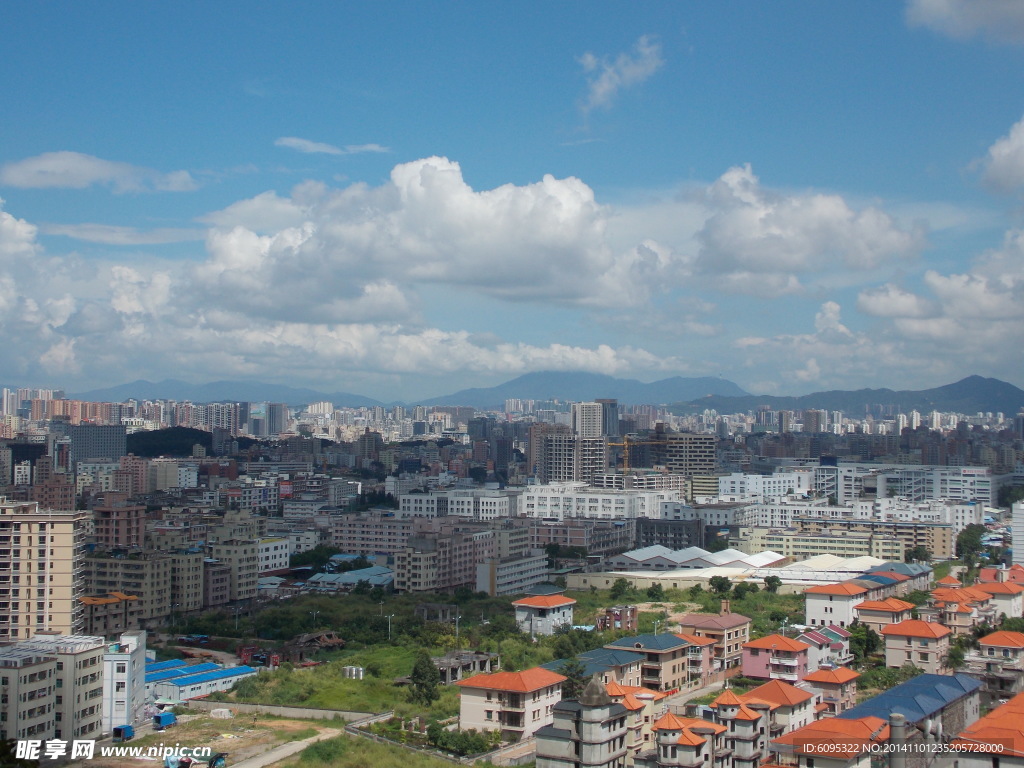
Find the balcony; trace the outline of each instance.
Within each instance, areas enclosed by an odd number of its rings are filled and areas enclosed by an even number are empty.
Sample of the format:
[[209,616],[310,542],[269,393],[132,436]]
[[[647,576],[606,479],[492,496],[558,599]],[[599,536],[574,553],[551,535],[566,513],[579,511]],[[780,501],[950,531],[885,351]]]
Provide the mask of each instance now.
[[794,658],[777,657],[773,657],[769,660],[771,665],[780,665],[791,668],[796,668],[799,664],[799,660]]

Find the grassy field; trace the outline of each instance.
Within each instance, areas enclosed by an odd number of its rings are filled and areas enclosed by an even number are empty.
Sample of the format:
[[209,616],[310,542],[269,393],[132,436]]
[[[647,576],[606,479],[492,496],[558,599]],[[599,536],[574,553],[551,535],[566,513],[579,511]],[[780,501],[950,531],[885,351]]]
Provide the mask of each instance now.
[[[316,667],[291,669],[286,667],[243,680],[225,699],[232,701],[376,713],[391,710],[402,716],[426,715],[442,719],[458,713],[457,689],[449,686],[440,688],[441,696],[428,710],[409,701],[406,688],[394,684],[394,679],[411,673],[417,648],[383,646],[374,648],[342,652],[336,656],[337,660]],[[361,666],[370,673],[361,680],[343,677],[343,667],[347,665]]]
[[[453,768],[454,763],[425,753],[420,754],[401,748],[364,739],[345,736],[340,736],[310,745],[298,755],[276,764],[271,768],[367,768],[371,766],[401,766],[405,768]],[[490,762],[479,762],[475,764],[478,768],[493,768]],[[520,768],[533,768],[534,763],[529,763]]]

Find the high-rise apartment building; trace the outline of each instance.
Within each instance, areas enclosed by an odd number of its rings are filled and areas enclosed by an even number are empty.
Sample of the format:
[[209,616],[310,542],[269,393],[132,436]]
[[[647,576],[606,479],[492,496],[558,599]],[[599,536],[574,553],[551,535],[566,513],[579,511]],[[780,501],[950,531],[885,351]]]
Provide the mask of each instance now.
[[69,468],[73,471],[77,461],[89,459],[102,458],[116,460],[126,455],[126,428],[122,425],[76,425],[69,428],[70,443]]
[[109,646],[102,637],[56,633],[43,633],[21,642],[16,647],[35,652],[42,656],[52,656],[56,658],[54,706],[54,737],[68,741],[76,739],[98,739],[102,733],[103,657]]
[[716,460],[716,439],[714,435],[690,433],[660,433],[657,439],[665,443],[656,445],[656,453],[669,472],[686,476],[701,475],[714,475]]
[[573,431],[578,437],[590,438],[601,437],[603,433],[603,406],[597,402],[582,402],[573,404],[571,414]]
[[87,511],[44,510],[35,502],[12,502],[0,497],[0,642],[29,638],[41,631],[53,631],[69,634],[80,632],[83,625],[84,609],[79,600],[84,595],[83,568]]

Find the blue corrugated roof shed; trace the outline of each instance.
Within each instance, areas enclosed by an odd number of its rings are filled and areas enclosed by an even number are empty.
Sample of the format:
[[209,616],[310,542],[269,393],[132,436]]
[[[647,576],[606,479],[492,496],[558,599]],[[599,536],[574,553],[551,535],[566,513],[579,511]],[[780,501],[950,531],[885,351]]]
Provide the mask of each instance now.
[[186,686],[208,681],[227,678],[244,675],[257,672],[257,669],[247,666],[238,666],[236,667],[223,668],[197,675],[173,679],[169,682],[179,686]]
[[185,666],[185,661],[181,659],[168,660],[168,661],[148,663],[145,667],[145,671],[147,674],[166,669],[170,669],[176,667]]
[[216,669],[220,669],[221,665],[213,662],[208,662],[195,665],[162,670],[146,674],[145,681],[147,684],[157,682],[164,680],[206,672]]
[[944,675],[926,673],[917,676],[866,701],[838,715],[842,719],[856,719],[869,716],[877,717],[887,721],[890,713],[898,712],[906,716],[908,723],[917,723],[934,715],[953,702],[981,688],[981,682],[964,674]]

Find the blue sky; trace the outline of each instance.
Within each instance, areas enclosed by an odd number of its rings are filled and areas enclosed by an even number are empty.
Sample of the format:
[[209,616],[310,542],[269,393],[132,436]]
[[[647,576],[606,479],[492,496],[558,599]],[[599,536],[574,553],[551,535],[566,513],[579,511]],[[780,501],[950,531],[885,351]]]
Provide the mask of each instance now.
[[935,386],[974,372],[1024,385],[1024,236],[1020,230],[1024,179],[1024,4],[1002,0],[909,0],[904,3],[389,3],[10,4],[4,11],[11,34],[0,52],[0,323],[5,341],[0,381],[81,390],[137,379],[254,379],[407,400],[497,383],[534,370],[586,370],[650,381],[672,375],[721,375],[756,393],[793,394],[832,388]]

